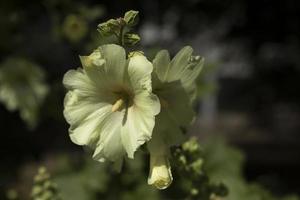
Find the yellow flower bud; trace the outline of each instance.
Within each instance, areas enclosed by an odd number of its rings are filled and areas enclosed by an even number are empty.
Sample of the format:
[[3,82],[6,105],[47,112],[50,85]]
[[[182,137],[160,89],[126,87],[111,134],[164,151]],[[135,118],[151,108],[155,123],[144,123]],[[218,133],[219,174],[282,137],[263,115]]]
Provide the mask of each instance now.
[[169,161],[166,155],[162,155],[150,154],[150,171],[148,179],[148,184],[151,185],[152,185],[159,189],[165,189],[172,183],[173,179],[171,172],[171,168],[169,162]]

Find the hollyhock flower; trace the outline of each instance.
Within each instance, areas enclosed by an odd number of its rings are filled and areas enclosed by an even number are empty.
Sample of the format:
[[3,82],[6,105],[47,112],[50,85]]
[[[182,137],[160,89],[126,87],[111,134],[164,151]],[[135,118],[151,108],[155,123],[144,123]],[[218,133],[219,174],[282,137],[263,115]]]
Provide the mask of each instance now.
[[121,161],[125,153],[130,158],[134,158],[134,152],[143,144],[151,139],[153,129],[155,121],[155,117],[160,111],[160,104],[157,96],[152,93],[151,79],[151,75],[153,68],[152,63],[148,61],[144,55],[138,52],[131,53],[127,60],[125,50],[120,46],[111,44],[101,46],[90,55],[81,57],[81,62],[83,67],[76,70],[71,70],[66,73],[63,80],[65,87],[69,90],[65,97],[64,106],[64,115],[67,121],[70,125],[69,132],[71,140],[76,144],[81,145],[88,145],[95,149],[93,158],[99,161],[109,160],[112,161]]
[[195,115],[195,114],[192,108],[192,102],[196,96],[196,86],[195,81],[202,68],[204,59],[199,56],[192,56],[193,49],[188,46],[181,49],[171,61],[168,51],[163,50],[158,53],[153,61],[154,69],[153,78],[153,93],[157,95],[161,104],[161,112],[156,118],[156,124],[153,133],[153,137],[148,143],[148,149],[150,153],[150,172],[148,180],[148,183],[155,186],[160,189],[166,188],[172,181],[172,176],[170,166],[168,160],[169,148],[170,146],[182,143],[184,136],[182,133],[182,129],[188,126],[192,121]]

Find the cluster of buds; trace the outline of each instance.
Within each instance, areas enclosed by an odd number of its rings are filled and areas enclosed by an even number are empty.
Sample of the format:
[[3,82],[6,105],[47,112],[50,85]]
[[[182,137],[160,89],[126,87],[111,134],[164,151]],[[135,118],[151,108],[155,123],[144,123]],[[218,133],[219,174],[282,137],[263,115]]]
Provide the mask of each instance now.
[[203,168],[203,152],[199,143],[196,138],[192,138],[185,143],[184,142],[180,148],[176,148],[173,153],[174,162],[176,163],[175,165],[179,173],[183,175],[182,177],[187,181],[189,186],[187,189],[187,193],[188,199],[196,199],[215,200],[219,200],[226,196],[228,192],[226,187],[222,184],[214,184],[210,183],[209,179],[205,172]]
[[138,15],[138,11],[134,11],[133,10],[126,12],[123,18],[111,19],[105,22],[98,25],[98,30],[101,36],[103,37],[107,37],[112,35],[116,36],[120,45],[133,46],[137,44],[140,40],[140,38],[138,34],[131,33],[129,32],[133,27],[137,25],[139,19]]
[[57,185],[51,181],[50,176],[45,167],[41,167],[40,169],[39,167],[38,173],[34,178],[34,184],[32,188],[31,196],[33,200],[61,200],[61,198],[59,196],[57,188]]

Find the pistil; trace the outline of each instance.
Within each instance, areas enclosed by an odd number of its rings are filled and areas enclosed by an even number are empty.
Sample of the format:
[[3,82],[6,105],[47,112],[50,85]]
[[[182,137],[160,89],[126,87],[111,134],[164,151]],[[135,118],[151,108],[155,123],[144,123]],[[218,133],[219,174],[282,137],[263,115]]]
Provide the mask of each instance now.
[[121,109],[123,106],[125,102],[124,101],[122,97],[121,99],[119,99],[113,104],[112,108],[112,112],[118,111],[121,110]]

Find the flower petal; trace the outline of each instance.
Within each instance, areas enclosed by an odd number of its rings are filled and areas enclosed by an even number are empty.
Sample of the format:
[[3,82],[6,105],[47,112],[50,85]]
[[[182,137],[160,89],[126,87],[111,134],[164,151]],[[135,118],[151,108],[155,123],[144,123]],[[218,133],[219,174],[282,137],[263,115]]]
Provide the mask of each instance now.
[[150,91],[152,90],[151,83],[151,75],[153,68],[153,66],[151,62],[147,60],[147,58],[141,54],[135,53],[130,59],[129,57],[128,69],[128,73],[130,82],[132,87],[137,91],[142,90],[146,90]]
[[74,70],[70,70],[64,75],[63,82],[64,86],[69,90],[75,90],[73,89],[81,90],[82,94],[92,95],[95,90],[96,90],[95,86],[90,80],[83,70],[79,68],[80,69]]
[[138,93],[134,98],[134,103],[138,108],[142,110],[146,113],[147,112],[152,115],[157,115],[160,111],[160,103],[158,97],[155,95],[146,91],[145,91]]
[[96,90],[101,91],[106,91],[106,88],[109,88],[112,84],[112,78],[107,76],[106,72],[104,67],[106,63],[105,59],[102,58],[100,52],[97,48],[91,55],[87,56],[80,56],[80,58],[82,65],[84,69],[83,71],[86,76],[86,77],[90,82],[91,85],[95,85]]
[[118,161],[124,156],[125,152],[121,139],[121,131],[122,121],[124,116],[124,112],[113,112],[108,116],[107,116],[105,120],[100,124],[102,125],[98,127],[99,132],[101,132],[100,140],[97,144],[96,149],[93,155],[93,158],[100,161],[104,159],[106,160],[107,159],[111,161]]
[[154,128],[152,138],[151,140],[156,140],[156,136],[157,137],[161,138],[162,142],[163,142],[164,146],[170,147],[174,145],[178,145],[182,143],[186,139],[182,132],[181,127],[174,118],[174,117],[169,114],[168,111],[162,111],[156,118],[157,123],[156,124]]
[[186,46],[178,52],[171,62],[167,62],[169,61],[169,56],[167,51],[166,50],[162,51],[159,52],[156,56],[153,62],[155,66],[156,74],[157,74],[159,79],[163,82],[170,82],[178,80],[182,79],[181,78],[182,73],[185,69],[188,64],[193,51],[193,50],[190,46]]
[[88,97],[80,95],[78,91],[69,91],[66,95],[64,101],[64,116],[67,122],[73,126],[77,125],[82,121],[89,115],[95,111],[102,108],[103,106],[107,105],[107,103],[101,102],[99,102]]
[[189,99],[189,97],[183,87],[180,81],[175,81],[173,82],[164,84],[162,89],[156,92],[156,93],[159,97],[161,101],[163,100],[167,102],[167,103],[166,107],[162,107],[162,111],[160,112],[168,112],[169,116],[172,117],[178,126],[187,126],[192,121],[193,117],[195,114],[191,106]]
[[192,55],[193,50],[190,46],[186,46],[180,50],[172,60],[170,63],[170,64],[167,77],[167,81],[170,82],[178,80],[180,80],[182,72],[184,71]]
[[[102,134],[99,128],[102,123],[107,117],[111,112],[111,105],[106,104],[108,105],[103,105],[91,114],[90,114],[83,120],[79,123],[71,126],[69,130],[71,140],[76,144],[81,145],[94,145],[94,144],[99,137],[101,137]],[[82,116],[78,116],[78,118],[82,117],[83,115]]]
[[97,87],[103,90],[113,85],[119,85],[123,83],[124,79],[124,73],[126,69],[126,56],[124,48],[117,45],[111,44],[109,45],[104,45],[95,50],[91,55],[87,56],[80,56],[81,61],[84,69],[90,80],[96,83]]
[[134,105],[127,110],[127,114],[122,127],[121,137],[124,148],[125,148],[129,158],[134,158],[134,153],[137,149],[141,145],[150,140],[155,122],[155,116],[160,112],[160,106],[158,98],[153,94],[146,92],[144,92],[137,95],[134,100]]
[[161,81],[166,81],[167,75],[168,74],[167,70],[169,66],[170,61],[170,57],[168,51],[166,50],[160,50],[156,55],[153,61],[153,66],[156,68],[154,69],[158,77]]
[[106,62],[105,63],[105,70],[107,77],[108,77],[112,79],[113,77],[114,82],[121,83],[123,83],[125,70],[126,70],[126,53],[123,47],[113,44],[107,44],[109,45],[104,45],[99,48],[102,58],[104,58]]
[[193,100],[195,99],[196,94],[196,90],[197,90],[195,82],[201,71],[203,67],[204,63],[204,58],[199,56],[197,56],[198,58],[197,60],[188,64],[183,72],[182,71],[181,77],[181,81],[183,85],[184,88]]

